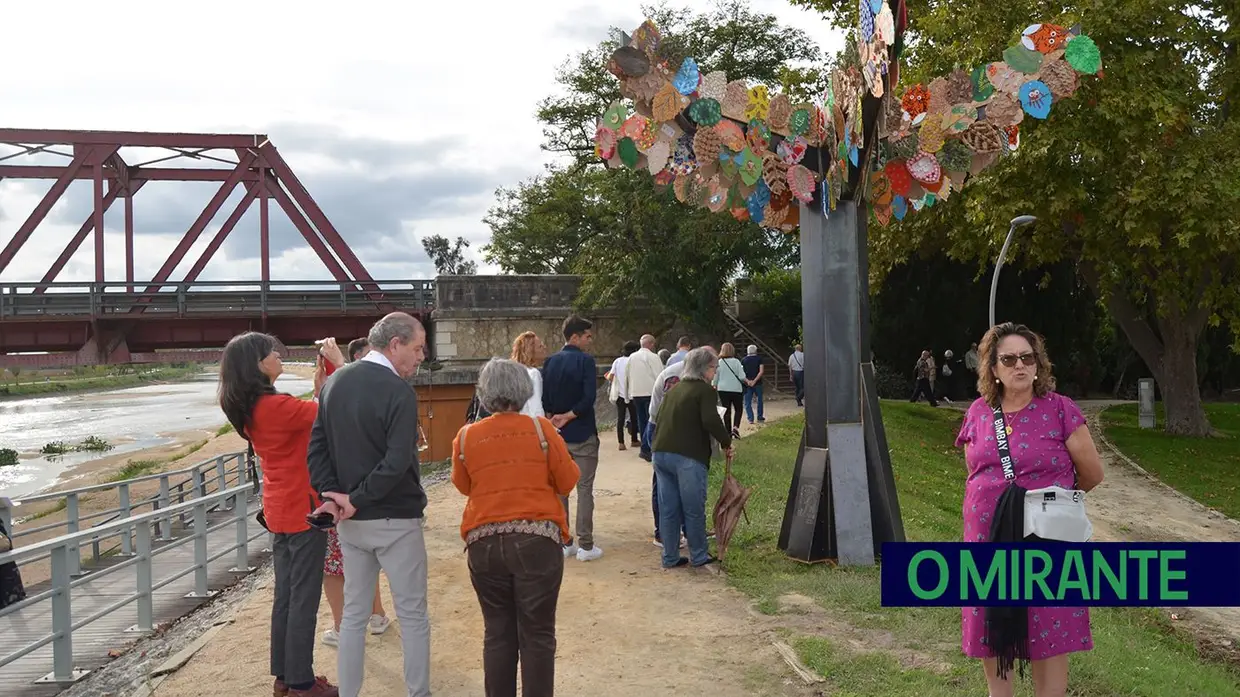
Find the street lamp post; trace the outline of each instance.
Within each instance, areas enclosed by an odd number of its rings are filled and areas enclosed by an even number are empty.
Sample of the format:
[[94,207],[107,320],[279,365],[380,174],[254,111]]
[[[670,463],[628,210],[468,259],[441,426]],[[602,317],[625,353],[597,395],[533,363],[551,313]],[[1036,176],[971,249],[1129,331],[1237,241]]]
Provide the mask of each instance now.
[[992,285],[990,294],[989,311],[990,326],[996,326],[996,314],[995,310],[998,281],[1001,268],[1006,255],[1017,228],[1031,224],[1038,219],[1030,215],[1018,216],[1012,220],[1010,229],[997,261],[992,278]]

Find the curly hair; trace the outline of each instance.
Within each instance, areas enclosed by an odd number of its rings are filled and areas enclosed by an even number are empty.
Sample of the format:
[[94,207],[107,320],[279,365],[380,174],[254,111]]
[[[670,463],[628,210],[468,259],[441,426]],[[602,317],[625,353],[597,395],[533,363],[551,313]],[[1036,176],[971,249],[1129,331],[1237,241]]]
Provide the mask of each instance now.
[[995,326],[988,330],[981,339],[978,351],[979,360],[977,389],[983,399],[992,406],[997,405],[1002,397],[1003,386],[996,376],[995,369],[998,363],[998,346],[1005,337],[1018,334],[1029,342],[1036,360],[1037,378],[1033,386],[1034,394],[1039,397],[1044,397],[1055,389],[1056,383],[1043,338],[1024,325],[1007,322]]
[[532,331],[526,331],[517,336],[512,345],[511,360],[528,367],[539,367],[535,362],[535,354],[537,345],[538,337],[536,333]]

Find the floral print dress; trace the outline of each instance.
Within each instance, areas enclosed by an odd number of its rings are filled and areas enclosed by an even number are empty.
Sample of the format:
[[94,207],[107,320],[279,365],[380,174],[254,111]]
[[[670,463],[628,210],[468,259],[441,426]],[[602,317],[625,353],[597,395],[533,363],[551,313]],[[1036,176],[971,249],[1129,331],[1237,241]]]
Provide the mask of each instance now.
[[[1066,447],[1066,440],[1078,428],[1086,423],[1083,413],[1071,399],[1052,392],[1043,397],[1035,397],[1027,407],[1015,414],[1008,414],[1008,423],[1012,430],[1009,441],[1017,484],[1027,489],[1057,486],[1067,489],[1075,489],[1075,467]],[[956,442],[957,447],[964,446],[968,473],[963,508],[964,542],[984,542],[988,540],[994,509],[1007,484],[1000,464],[993,423],[994,415],[991,407],[979,398],[968,409]],[[1030,659],[1041,660],[1067,653],[1093,649],[1088,607],[1029,608]],[[990,658],[994,656],[985,642],[984,607],[963,607],[962,612],[962,650],[970,658]]]

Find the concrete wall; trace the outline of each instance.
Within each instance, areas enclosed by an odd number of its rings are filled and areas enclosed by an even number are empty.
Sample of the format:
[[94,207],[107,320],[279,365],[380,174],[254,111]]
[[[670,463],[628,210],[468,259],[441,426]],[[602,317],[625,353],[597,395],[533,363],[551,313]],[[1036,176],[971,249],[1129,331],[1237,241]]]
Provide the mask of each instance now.
[[[553,352],[563,345],[562,322],[574,311],[572,306],[581,283],[580,276],[558,275],[532,275],[528,276],[441,276],[436,281],[436,308],[431,317],[431,354],[448,367],[461,368],[478,367],[493,356],[510,356],[512,341],[524,331],[535,331]],[[626,340],[636,340],[644,333],[655,333],[672,323],[636,303],[630,308],[580,312],[594,323],[594,353],[601,368],[608,367]],[[674,326],[659,337],[661,345],[673,351],[678,329]]]

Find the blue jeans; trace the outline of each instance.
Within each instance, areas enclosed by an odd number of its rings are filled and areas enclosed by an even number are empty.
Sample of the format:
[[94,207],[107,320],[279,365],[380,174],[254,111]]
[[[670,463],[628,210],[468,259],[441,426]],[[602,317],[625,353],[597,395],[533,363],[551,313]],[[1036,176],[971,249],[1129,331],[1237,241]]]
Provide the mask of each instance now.
[[649,417],[649,412],[651,397],[647,396],[643,397],[633,397],[630,401],[635,407],[637,423],[637,431],[642,434],[640,450],[639,452],[648,455],[650,452],[651,444],[650,440],[645,436],[648,431]]
[[750,423],[753,423],[755,419],[753,407],[753,401],[756,393],[757,409],[757,419],[764,422],[764,412],[763,385],[760,383],[752,387],[746,387],[744,393],[744,404],[747,418]]
[[[660,529],[664,531],[675,531],[683,526],[690,553],[690,561],[695,567],[710,562],[706,529],[706,504],[708,469],[703,463],[678,454],[655,451],[652,456],[658,484],[658,498],[660,517]],[[674,533],[662,537],[663,551],[662,565],[666,568],[674,567],[679,561],[679,541]]]

